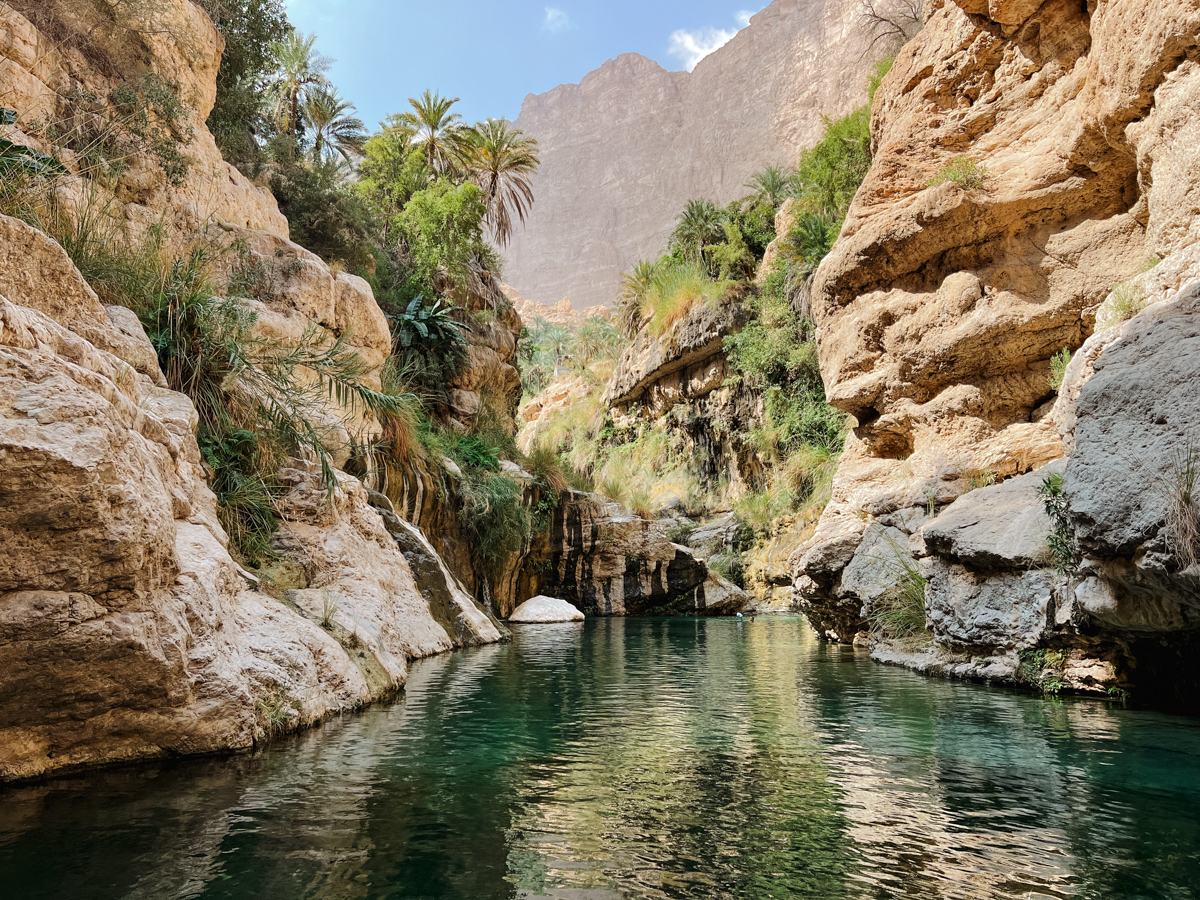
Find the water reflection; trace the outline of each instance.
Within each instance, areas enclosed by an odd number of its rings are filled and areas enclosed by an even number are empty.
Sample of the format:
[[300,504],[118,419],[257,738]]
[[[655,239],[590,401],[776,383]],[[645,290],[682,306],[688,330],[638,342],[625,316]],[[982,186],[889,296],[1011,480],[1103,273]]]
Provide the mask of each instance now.
[[1195,720],[1126,711],[1091,702],[1048,702],[981,687],[935,681],[875,665],[853,651],[817,645],[799,620],[761,619],[757,621],[614,620],[522,629],[512,645],[470,651],[415,664],[402,702],[339,721],[256,756],[110,772],[0,793],[0,880],[6,895],[25,898],[464,898],[776,898],[1191,897],[1200,878],[1200,728]]

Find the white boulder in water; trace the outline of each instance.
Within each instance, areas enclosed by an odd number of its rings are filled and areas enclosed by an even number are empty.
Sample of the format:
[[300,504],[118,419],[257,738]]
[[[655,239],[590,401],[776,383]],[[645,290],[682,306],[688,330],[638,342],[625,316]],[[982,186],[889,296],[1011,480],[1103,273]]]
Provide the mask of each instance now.
[[510,623],[532,624],[537,623],[558,623],[584,621],[585,615],[570,602],[546,596],[539,596],[526,601],[517,608],[509,618]]

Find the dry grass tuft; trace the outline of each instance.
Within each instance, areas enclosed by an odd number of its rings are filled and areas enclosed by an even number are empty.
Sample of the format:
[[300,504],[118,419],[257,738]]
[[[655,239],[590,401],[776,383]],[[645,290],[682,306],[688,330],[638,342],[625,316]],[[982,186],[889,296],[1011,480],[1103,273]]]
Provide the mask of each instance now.
[[1200,564],[1200,511],[1197,507],[1196,496],[1197,481],[1200,476],[1200,448],[1195,447],[1189,440],[1186,446],[1175,455],[1173,481],[1168,492],[1167,539],[1170,550],[1184,571]]

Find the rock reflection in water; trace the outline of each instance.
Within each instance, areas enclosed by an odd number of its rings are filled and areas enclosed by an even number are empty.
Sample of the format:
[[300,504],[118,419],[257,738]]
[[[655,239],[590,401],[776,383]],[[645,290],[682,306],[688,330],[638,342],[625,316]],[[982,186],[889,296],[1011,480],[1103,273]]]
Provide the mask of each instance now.
[[369,898],[747,898],[1191,897],[1200,877],[1200,725],[1194,720],[1127,711],[1093,702],[1048,701],[981,687],[936,681],[875,665],[854,651],[818,645],[798,620],[613,620],[518,629],[516,641],[415,663],[405,697],[393,706],[350,717],[256,755],[94,774],[0,793],[0,880],[7,896],[26,898],[320,898],[326,900]]

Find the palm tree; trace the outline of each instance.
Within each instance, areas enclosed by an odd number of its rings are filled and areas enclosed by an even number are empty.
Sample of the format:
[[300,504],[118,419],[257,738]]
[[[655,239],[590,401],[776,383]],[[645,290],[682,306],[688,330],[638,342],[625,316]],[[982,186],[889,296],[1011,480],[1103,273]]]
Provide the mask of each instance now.
[[796,189],[796,174],[777,166],[769,166],[753,175],[745,186],[753,192],[752,197],[757,201],[765,201],[776,210]]
[[551,324],[543,333],[541,342],[542,346],[553,358],[556,369],[570,355],[574,344],[575,338],[569,329],[564,326]]
[[645,299],[659,272],[659,262],[643,260],[637,263],[631,271],[622,274],[621,287],[616,312],[616,326],[624,336],[631,339],[637,335],[645,320]]
[[440,174],[448,173],[456,168],[463,153],[467,138],[466,129],[459,114],[451,111],[460,98],[446,98],[427,89],[422,94],[420,98],[410,98],[411,111],[401,114],[399,121],[411,128],[414,134],[413,143],[423,147],[430,170]]
[[696,199],[689,201],[683,212],[677,219],[677,224],[672,236],[672,245],[681,248],[685,256],[695,261],[702,261],[705,245],[723,240],[722,215],[721,210],[713,203],[706,199]]
[[830,251],[840,232],[840,223],[832,218],[818,214],[806,213],[800,217],[789,236],[788,245],[797,265],[799,274],[806,277],[816,270],[823,259]]
[[299,135],[302,124],[302,114],[305,98],[312,89],[329,85],[326,75],[333,61],[317,53],[315,49],[316,35],[303,36],[297,32],[293,32],[284,39],[271,45],[271,51],[276,63],[277,69],[269,84],[267,97],[277,129],[283,133],[292,136]]
[[521,130],[512,127],[507,120],[490,118],[469,130],[471,152],[468,163],[472,178],[482,191],[487,210],[485,220],[500,247],[505,247],[511,241],[514,215],[523,225],[534,199],[531,180],[540,163],[536,139],[525,136]]
[[342,99],[335,88],[321,86],[313,89],[308,93],[303,110],[304,119],[313,136],[313,158],[318,161],[327,155],[332,157],[338,155],[350,162],[352,153],[361,153],[367,139],[366,129],[362,120],[352,114],[356,111],[354,105]]
[[627,341],[614,324],[606,318],[599,316],[590,316],[581,326],[575,339],[575,354],[581,364],[586,365],[597,359],[606,358],[615,359],[625,348]]

